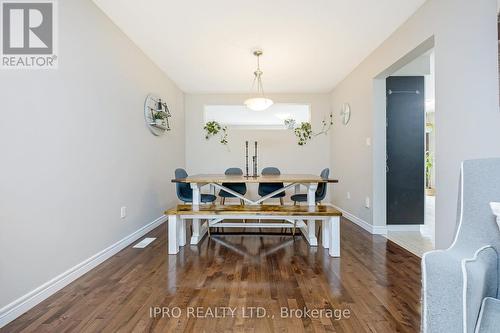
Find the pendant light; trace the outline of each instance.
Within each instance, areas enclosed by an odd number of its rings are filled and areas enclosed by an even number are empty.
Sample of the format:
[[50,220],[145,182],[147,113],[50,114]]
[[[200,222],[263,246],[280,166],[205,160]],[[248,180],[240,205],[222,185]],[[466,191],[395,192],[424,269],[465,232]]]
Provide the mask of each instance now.
[[270,99],[265,97],[262,82],[262,77],[261,79],[263,73],[260,69],[260,57],[263,53],[262,50],[257,50],[252,53],[257,57],[257,68],[254,72],[254,79],[252,89],[257,84],[257,91],[256,96],[248,99],[244,101],[244,104],[250,109],[254,111],[262,111],[268,109],[274,102]]

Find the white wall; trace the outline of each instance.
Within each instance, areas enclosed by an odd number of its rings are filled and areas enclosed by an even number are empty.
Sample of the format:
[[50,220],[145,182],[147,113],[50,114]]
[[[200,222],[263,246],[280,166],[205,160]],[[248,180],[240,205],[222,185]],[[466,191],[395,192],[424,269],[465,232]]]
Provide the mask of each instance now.
[[[364,197],[380,195],[377,191],[381,168],[374,168],[377,163],[384,160],[383,151],[377,148],[376,126],[383,126],[384,121],[377,112],[374,98],[384,93],[377,90],[374,79],[419,45],[433,36],[435,45],[436,99],[436,186],[438,190],[436,201],[436,247],[443,248],[450,244],[455,231],[459,168],[461,160],[482,157],[500,156],[500,115],[498,103],[496,0],[471,1],[467,0],[428,0],[415,14],[365,60],[340,84],[333,90],[332,103],[334,109],[338,109],[343,102],[351,103],[352,117],[350,124],[332,133],[332,166],[336,165],[334,175],[340,179],[337,191],[332,191],[335,204],[374,225],[386,224],[380,218],[380,214],[364,207]],[[373,147],[365,146],[365,137],[374,137]],[[352,200],[345,199],[346,191],[352,191]]]
[[[288,130],[273,130],[229,129],[229,143],[227,147],[220,144],[216,138],[205,140],[203,111],[204,105],[215,104],[240,104],[249,96],[230,94],[226,95],[212,94],[187,94],[185,98],[186,126],[186,164],[188,173],[223,173],[227,167],[239,167],[245,171],[245,140],[259,142],[259,171],[266,166],[275,166],[281,169],[281,173],[306,173],[319,174],[321,170],[329,166],[330,141],[328,135],[320,135],[303,146],[298,146],[293,132]],[[314,130],[320,130],[322,118],[328,117],[330,110],[330,96],[326,94],[293,94],[291,95],[268,95],[277,103],[302,103],[311,105],[311,120]],[[253,147],[250,147],[250,155],[253,156]]]
[[[58,1],[59,15],[59,70],[13,70],[0,72],[0,308],[11,302],[161,216],[165,207],[175,202],[174,188],[170,181],[174,167],[184,166],[184,129],[183,94],[91,1],[81,0]],[[173,131],[162,137],[154,137],[145,126],[143,118],[144,97],[150,92],[162,95],[171,107]],[[128,218],[120,220],[120,206],[128,206]]]

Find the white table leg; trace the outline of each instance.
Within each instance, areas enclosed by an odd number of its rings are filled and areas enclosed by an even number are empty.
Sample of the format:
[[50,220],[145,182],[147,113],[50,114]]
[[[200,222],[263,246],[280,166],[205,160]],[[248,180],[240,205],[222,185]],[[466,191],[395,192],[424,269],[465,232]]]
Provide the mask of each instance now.
[[176,254],[179,252],[178,233],[179,235],[178,228],[178,220],[176,215],[169,215],[168,218],[168,222],[167,226],[168,230],[168,254]]
[[322,227],[322,234],[321,232],[322,238],[322,247],[328,249],[330,246],[329,237],[330,239],[330,220],[328,219],[324,219],[322,222],[321,229]]
[[[198,244],[207,232],[208,230],[207,226],[204,224],[202,225],[200,219],[192,219],[192,235],[190,241],[190,245],[194,245]],[[208,224],[208,223],[209,222],[205,223]]]
[[304,221],[304,226],[300,228],[300,229],[306,240],[309,244],[311,246],[317,246],[318,242],[317,238],[315,234],[315,220],[306,220],[308,221]]
[[329,229],[330,227],[330,235],[329,240],[330,244],[329,249],[329,255],[333,257],[340,257],[340,217],[336,216],[334,216],[330,218]]
[[317,238],[315,232],[315,220],[309,220],[307,224],[308,226],[308,241],[311,247],[312,246],[317,246],[318,244]]
[[315,198],[315,193],[317,189],[318,185],[317,183],[310,183],[308,186],[307,201],[309,206],[314,206],[316,205]]
[[200,189],[197,183],[191,183],[190,185],[192,189],[192,196],[193,194],[192,202],[193,206],[199,206],[199,205],[201,202],[201,198]]

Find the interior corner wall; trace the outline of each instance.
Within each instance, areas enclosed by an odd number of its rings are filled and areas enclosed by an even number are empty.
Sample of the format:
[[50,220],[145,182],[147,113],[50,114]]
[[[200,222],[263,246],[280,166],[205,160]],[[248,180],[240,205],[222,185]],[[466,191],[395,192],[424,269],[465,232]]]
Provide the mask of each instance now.
[[[220,105],[229,104],[240,105],[249,95],[241,94],[186,94],[185,102],[186,118],[186,164],[188,173],[224,173],[226,168],[235,167],[245,168],[244,144],[246,140],[259,142],[259,172],[263,167],[272,166],[279,167],[282,173],[304,173],[319,174],[322,169],[328,167],[329,163],[330,142],[329,135],[320,135],[315,137],[304,146],[298,146],[297,141],[293,131],[285,130],[229,128],[228,146],[221,145],[215,137],[207,141],[203,130],[204,122],[204,105]],[[330,112],[330,94],[300,94],[267,94],[276,103],[298,103],[311,104],[311,122],[314,130],[320,129],[322,120],[327,119]],[[249,196],[256,195],[255,185],[249,188]],[[252,148],[249,153],[253,154]]]
[[[467,159],[500,156],[500,115],[498,101],[498,58],[496,0],[471,1],[465,0],[429,0],[405,23],[367,58],[345,79],[332,92],[332,107],[337,111],[341,104],[347,102],[351,104],[352,116],[349,125],[333,132],[331,136],[332,140],[331,163],[335,176],[341,180],[336,190],[331,193],[335,204],[374,225],[385,224],[385,221],[374,221],[373,211],[364,207],[364,197],[375,195],[373,165],[374,151],[365,144],[365,138],[373,136],[374,108],[374,80],[377,76],[425,41],[434,36],[435,48],[436,120],[436,248],[446,248],[453,240],[457,219],[457,201],[460,161]],[[346,199],[346,191],[351,191],[351,200]]]
[[[174,168],[185,165],[184,95],[91,1],[83,0],[57,1],[59,24],[59,68],[54,70],[8,70],[0,72],[0,309],[48,281],[134,232],[162,215],[165,207],[176,202],[174,186],[170,181]],[[144,100],[148,93],[155,93],[163,97],[170,107],[172,131],[160,137],[153,136],[144,123]],[[120,209],[123,205],[128,208],[128,217],[120,220]]]

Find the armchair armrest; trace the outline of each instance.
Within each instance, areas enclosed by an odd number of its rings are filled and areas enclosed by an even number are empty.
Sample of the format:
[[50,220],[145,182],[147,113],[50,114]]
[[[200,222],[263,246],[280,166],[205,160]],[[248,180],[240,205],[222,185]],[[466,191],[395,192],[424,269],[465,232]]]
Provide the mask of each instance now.
[[422,302],[423,306],[422,311],[422,332],[427,333],[433,333],[452,332],[457,333],[462,332],[462,324],[460,319],[462,312],[462,278],[461,259],[449,250],[437,250],[425,253],[422,259],[422,293],[423,298]]
[[473,333],[483,298],[489,296],[496,296],[498,279],[498,254],[492,246],[484,246],[476,251],[472,256],[452,248],[447,250],[432,251],[424,254],[422,262],[423,298],[422,321],[422,331],[428,333],[455,332]]
[[481,307],[484,298],[489,297],[496,297],[498,286],[498,255],[495,249],[491,246],[485,246],[477,250],[473,258],[462,260],[463,286],[463,298],[464,324],[464,332],[471,333],[475,331],[476,325]]

